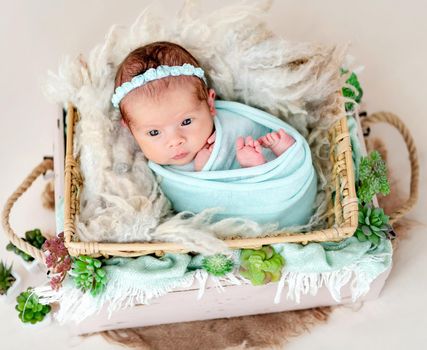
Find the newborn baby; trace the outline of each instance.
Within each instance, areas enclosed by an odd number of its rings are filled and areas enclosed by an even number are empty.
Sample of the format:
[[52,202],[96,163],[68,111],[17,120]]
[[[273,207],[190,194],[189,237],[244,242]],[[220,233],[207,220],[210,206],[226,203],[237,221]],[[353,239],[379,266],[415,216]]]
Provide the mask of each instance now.
[[[131,52],[120,65],[115,78],[115,93],[112,99],[113,106],[120,108],[123,125],[128,127],[147,159],[160,165],[182,166],[191,164],[190,170],[201,171],[211,155],[216,136],[214,119],[216,115],[215,102],[215,91],[208,87],[204,73],[197,61],[190,53],[179,45],[168,42],[154,42]],[[255,140],[250,135],[238,137],[235,142],[235,158],[242,168],[257,166],[267,162],[262,152],[262,147],[268,148],[278,157],[288,149],[295,141],[293,137],[286,133],[283,129],[271,132]]]
[[212,217],[213,221],[229,218],[246,218],[259,223],[277,223],[281,227],[306,224],[311,216],[316,193],[317,180],[311,157],[311,152],[307,142],[293,127],[271,114],[244,104],[232,101],[215,101],[215,91],[208,87],[206,78],[196,59],[182,47],[168,42],[155,42],[132,51],[119,66],[115,81],[116,88],[112,100],[113,105],[121,111],[123,124],[129,128],[148,161],[148,166],[158,177],[159,184],[164,194],[171,202],[175,211],[199,213],[208,208],[222,208]]

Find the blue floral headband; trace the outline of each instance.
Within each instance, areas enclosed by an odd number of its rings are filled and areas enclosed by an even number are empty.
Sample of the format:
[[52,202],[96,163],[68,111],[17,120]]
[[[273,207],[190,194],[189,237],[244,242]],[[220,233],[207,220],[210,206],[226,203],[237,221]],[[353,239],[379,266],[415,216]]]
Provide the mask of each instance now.
[[122,85],[116,88],[111,100],[112,103],[115,108],[118,108],[120,102],[129,92],[150,82],[159,79],[171,76],[179,76],[183,75],[190,76],[196,76],[203,80],[206,85],[207,81],[204,75],[204,71],[198,67],[197,68],[190,64],[186,63],[181,66],[172,66],[162,65],[155,68],[151,68],[146,71],[142,74],[136,76],[131,79],[131,81],[123,83]]

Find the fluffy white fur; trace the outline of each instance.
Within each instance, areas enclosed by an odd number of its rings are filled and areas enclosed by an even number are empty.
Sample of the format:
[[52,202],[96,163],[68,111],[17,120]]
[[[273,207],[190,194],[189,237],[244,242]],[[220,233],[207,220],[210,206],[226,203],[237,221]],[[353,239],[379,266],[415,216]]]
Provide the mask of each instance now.
[[177,17],[158,18],[152,8],[147,8],[130,28],[113,27],[102,44],[97,46],[91,51],[87,60],[80,57],[74,60],[66,58],[56,74],[50,72],[45,91],[52,101],[63,104],[71,101],[82,115],[75,134],[74,155],[80,159],[81,171],[85,181],[81,199],[81,213],[77,220],[78,237],[84,241],[112,241],[121,242],[144,241],[164,241],[179,242],[193,250],[206,254],[222,251],[226,248],[220,238],[239,236],[251,237],[271,234],[276,228],[275,224],[263,226],[251,221],[238,218],[223,220],[214,224],[210,223],[214,209],[208,209],[196,215],[189,213],[174,214],[167,198],[163,195],[153,174],[147,166],[145,158],[126,129],[121,127],[119,111],[113,109],[110,101],[114,87],[114,77],[118,66],[128,53],[139,46],[158,40],[173,41],[188,49],[198,59],[207,73],[209,83],[216,91],[220,99],[239,101],[265,110],[281,118],[295,127],[306,137],[311,147],[314,161],[319,176],[318,209],[309,224],[292,230],[310,230],[323,226],[326,209],[325,192],[330,171],[326,131],[338,117],[338,108],[344,101],[334,93],[343,87],[346,76],[341,76],[339,69],[344,63],[346,46],[341,47],[289,42],[273,34],[266,25],[264,16],[271,1],[243,3],[226,7],[209,14],[202,13],[195,1],[187,1]]

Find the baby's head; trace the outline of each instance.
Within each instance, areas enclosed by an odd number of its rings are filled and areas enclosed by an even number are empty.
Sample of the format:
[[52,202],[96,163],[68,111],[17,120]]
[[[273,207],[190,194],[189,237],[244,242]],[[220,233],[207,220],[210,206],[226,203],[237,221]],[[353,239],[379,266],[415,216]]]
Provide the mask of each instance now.
[[[155,42],[139,48],[131,52],[119,66],[115,80],[115,88],[119,87],[144,73],[151,68],[155,69],[160,66],[184,66],[188,75],[167,76],[153,80],[126,93],[119,93],[123,97],[118,103],[123,119],[123,124],[129,128],[143,152],[146,158],[158,164],[182,165],[191,162],[195,156],[203,147],[214,129],[213,118],[216,112],[214,105],[215,93],[213,89],[208,89],[204,76],[200,77],[202,72],[196,59],[186,50],[180,46],[169,42]],[[181,153],[187,153],[185,157],[175,158]],[[125,90],[132,85],[124,86]],[[180,67],[178,73],[183,74]],[[192,65],[195,69],[191,68],[188,64]],[[159,71],[164,74],[164,70]]]

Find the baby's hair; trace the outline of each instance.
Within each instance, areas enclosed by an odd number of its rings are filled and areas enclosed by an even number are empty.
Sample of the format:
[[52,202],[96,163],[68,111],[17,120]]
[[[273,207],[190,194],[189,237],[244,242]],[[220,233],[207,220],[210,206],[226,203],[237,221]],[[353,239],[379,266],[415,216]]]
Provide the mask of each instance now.
[[[171,66],[180,65],[187,63],[191,64],[196,67],[200,67],[200,65],[193,55],[182,47],[174,43],[168,42],[161,41],[154,42],[138,48],[129,53],[118,68],[115,79],[115,88],[130,80],[134,77],[143,73],[151,68],[156,68],[161,65],[167,65]],[[194,83],[196,97],[201,101],[208,99],[208,88],[202,80],[193,76],[178,76],[159,79],[151,82],[137,89],[153,97],[166,88],[171,84],[187,81]],[[125,122],[129,125],[130,120],[122,103],[120,105],[120,111]]]

